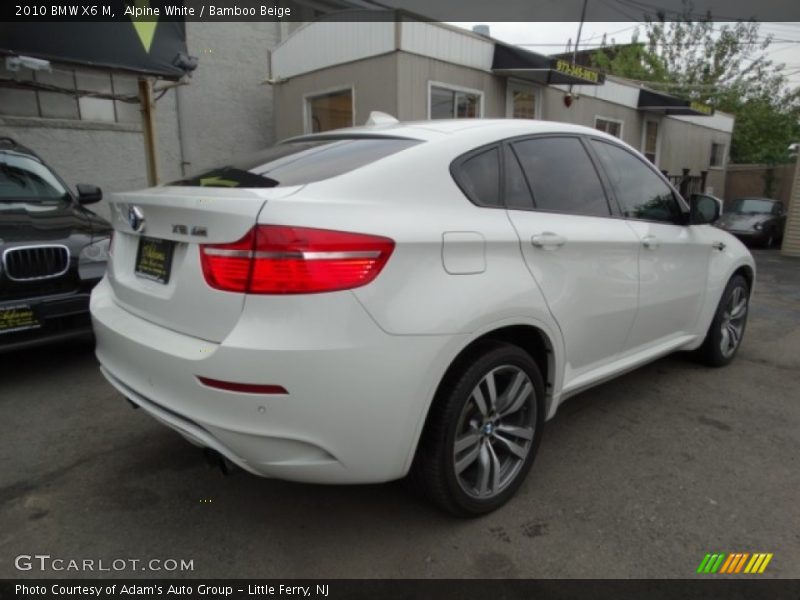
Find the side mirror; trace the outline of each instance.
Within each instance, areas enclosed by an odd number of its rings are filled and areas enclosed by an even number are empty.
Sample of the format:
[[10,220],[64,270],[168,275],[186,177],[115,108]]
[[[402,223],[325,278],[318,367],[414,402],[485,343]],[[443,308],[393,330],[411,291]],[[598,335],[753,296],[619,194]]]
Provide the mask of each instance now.
[[705,195],[693,194],[690,200],[690,225],[698,225],[711,224],[717,221],[721,214],[721,203],[716,199],[710,196]]
[[77,184],[76,188],[78,193],[78,201],[82,206],[99,202],[102,198],[102,191],[98,186],[87,184]]

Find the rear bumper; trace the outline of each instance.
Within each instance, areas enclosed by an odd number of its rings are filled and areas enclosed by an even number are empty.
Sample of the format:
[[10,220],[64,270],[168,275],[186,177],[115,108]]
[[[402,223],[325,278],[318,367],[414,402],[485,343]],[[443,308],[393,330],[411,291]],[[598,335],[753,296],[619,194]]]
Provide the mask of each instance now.
[[[324,302],[325,310],[319,310],[326,325],[314,326],[315,317],[304,311],[281,317],[279,326],[246,309],[236,327],[222,343],[212,343],[161,327],[128,312],[115,304],[110,287],[105,280],[94,290],[91,307],[101,370],[115,388],[162,423],[174,429],[195,444],[214,449],[239,466],[255,474],[283,479],[320,483],[365,483],[386,481],[402,477],[408,470],[424,416],[452,351],[461,341],[455,336],[391,336],[380,330],[350,293],[326,294],[313,301]],[[282,385],[289,394],[260,394],[229,392],[201,385],[196,376],[242,383]],[[286,336],[287,318],[293,322],[298,334]]]
[[0,310],[7,307],[23,304],[30,306],[41,323],[42,327],[9,333],[0,333],[0,353],[18,350],[30,347],[77,338],[90,337],[92,332],[89,310],[90,294],[86,293],[73,293],[6,301],[0,301]]

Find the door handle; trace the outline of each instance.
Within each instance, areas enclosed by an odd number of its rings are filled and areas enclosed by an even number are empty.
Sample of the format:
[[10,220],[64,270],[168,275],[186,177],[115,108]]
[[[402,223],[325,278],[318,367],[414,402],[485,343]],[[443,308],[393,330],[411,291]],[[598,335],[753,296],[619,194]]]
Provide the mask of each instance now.
[[544,249],[556,249],[564,245],[567,241],[565,237],[551,232],[542,232],[544,233],[532,235],[531,242],[534,247]]
[[727,245],[720,241],[716,241],[712,243],[712,248],[723,252]]
[[659,242],[657,237],[649,235],[642,239],[642,245],[647,249],[654,250],[659,247]]

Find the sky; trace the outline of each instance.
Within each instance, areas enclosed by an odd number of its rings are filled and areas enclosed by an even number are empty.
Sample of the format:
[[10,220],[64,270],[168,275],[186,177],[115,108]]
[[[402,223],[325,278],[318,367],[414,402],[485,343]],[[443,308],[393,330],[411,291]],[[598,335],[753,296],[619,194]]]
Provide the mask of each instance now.
[[[491,37],[513,44],[521,45],[530,50],[545,54],[565,52],[570,39],[574,42],[577,36],[579,22],[495,22],[489,24]],[[800,86],[800,22],[783,22],[781,23],[762,23],[760,27],[761,36],[772,35],[775,40],[766,53],[772,61],[786,65],[784,71],[793,87]],[[638,25],[640,32],[640,39],[644,37],[644,25],[631,22],[587,22],[582,26],[580,50],[598,46],[602,43],[603,34],[607,34],[607,42],[625,43],[630,41]],[[470,29],[478,23],[451,23],[455,25]]]

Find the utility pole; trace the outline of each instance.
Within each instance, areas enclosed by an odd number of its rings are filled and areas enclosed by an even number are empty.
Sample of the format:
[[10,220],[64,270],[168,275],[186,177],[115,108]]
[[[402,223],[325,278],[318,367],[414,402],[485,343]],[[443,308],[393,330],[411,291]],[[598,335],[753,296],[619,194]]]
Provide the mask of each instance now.
[[586,15],[588,0],[584,0],[581,15],[581,17],[576,40],[573,52],[573,64],[576,64],[577,58],[577,54],[580,41],[581,37],[582,29]]
[[[586,14],[588,0],[584,0],[581,14],[581,18],[573,51],[573,65],[577,63],[577,55],[583,26]],[[569,84],[568,93],[565,99],[565,105],[569,107],[572,100],[572,96],[573,84]]]
[[144,138],[146,163],[148,180],[148,185],[153,186],[158,185],[159,180],[155,128],[155,106],[152,94],[152,86],[150,80],[146,78],[141,78],[138,82],[138,88]]

